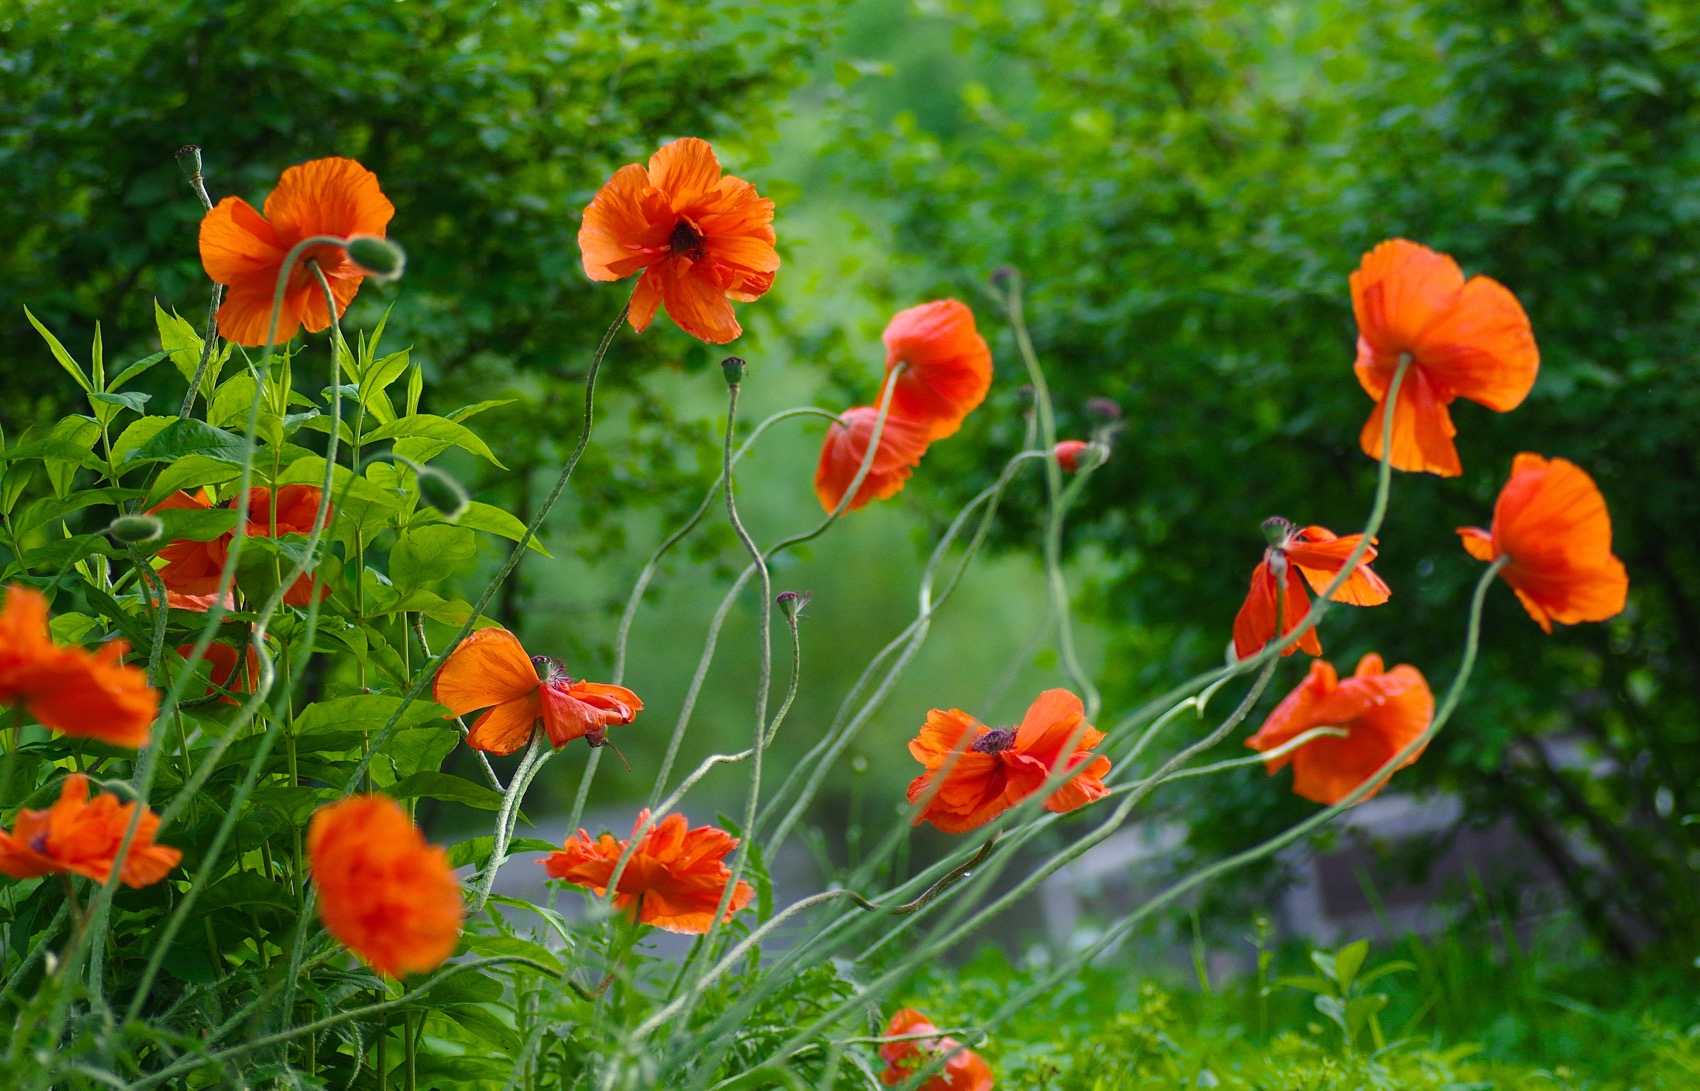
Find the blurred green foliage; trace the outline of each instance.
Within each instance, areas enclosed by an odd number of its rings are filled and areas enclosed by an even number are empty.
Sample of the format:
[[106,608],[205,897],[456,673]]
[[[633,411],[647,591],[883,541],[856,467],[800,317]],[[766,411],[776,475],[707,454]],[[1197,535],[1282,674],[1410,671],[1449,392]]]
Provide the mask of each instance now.
[[[1503,587],[1488,605],[1485,660],[1460,715],[1399,786],[1462,791],[1471,823],[1513,819],[1561,877],[1602,943],[1621,954],[1649,938],[1691,942],[1700,934],[1700,908],[1691,897],[1697,845],[1686,817],[1700,809],[1700,486],[1693,444],[1700,333],[1700,33],[1686,4],[1656,0],[1494,0],[1097,3],[944,0],[906,18],[932,35],[932,55],[897,57],[890,80],[848,70],[838,171],[887,210],[886,236],[911,290],[983,299],[983,278],[1003,264],[1025,276],[1030,319],[1068,430],[1087,432],[1086,399],[1105,396],[1120,405],[1126,427],[1074,535],[1107,557],[1104,580],[1083,596],[1116,633],[1104,675],[1109,708],[1126,707],[1179,675],[1218,661],[1259,549],[1258,522],[1273,513],[1347,532],[1363,520],[1375,470],[1356,443],[1370,404],[1350,373],[1355,333],[1345,279],[1364,251],[1387,236],[1414,237],[1509,285],[1529,311],[1542,352],[1542,374],[1527,404],[1506,417],[1458,402],[1463,480],[1399,475],[1377,565],[1395,590],[1387,608],[1332,614],[1322,642],[1343,670],[1372,648],[1445,684],[1460,653],[1463,599],[1478,570],[1458,549],[1452,527],[1489,521],[1493,497],[1520,449],[1573,459],[1593,473],[1608,499],[1633,592],[1622,618],[1544,637]],[[1193,847],[1209,858],[1280,828],[1309,806],[1253,776],[1171,799],[1196,816]],[[1560,736],[1580,744],[1581,762],[1558,768],[1537,741]],[[904,97],[915,71],[939,76],[924,104]],[[1019,382],[1007,336],[997,350],[1007,387]],[[941,494],[978,474],[930,477]],[[1278,693],[1297,681],[1298,663],[1277,678]],[[965,443],[950,458],[981,458]]]

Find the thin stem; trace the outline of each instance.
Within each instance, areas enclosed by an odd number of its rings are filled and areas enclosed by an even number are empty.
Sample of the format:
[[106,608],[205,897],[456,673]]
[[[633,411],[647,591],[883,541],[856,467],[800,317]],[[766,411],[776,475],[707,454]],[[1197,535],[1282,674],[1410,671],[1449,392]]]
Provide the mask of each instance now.
[[468,908],[469,915],[474,915],[482,911],[489,898],[498,872],[505,860],[524,795],[532,780],[554,753],[545,733],[534,728],[526,750],[512,778],[497,815],[492,854],[488,864],[482,872],[472,901]]

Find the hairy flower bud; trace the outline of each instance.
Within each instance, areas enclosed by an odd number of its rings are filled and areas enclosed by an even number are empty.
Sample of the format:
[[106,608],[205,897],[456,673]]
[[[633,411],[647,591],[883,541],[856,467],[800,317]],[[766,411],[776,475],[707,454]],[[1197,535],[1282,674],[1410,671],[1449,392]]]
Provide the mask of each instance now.
[[403,274],[406,262],[405,252],[398,244],[377,235],[355,235],[348,240],[345,247],[349,259],[364,270],[366,274],[381,283],[396,280]]
[[452,523],[466,511],[470,502],[467,492],[457,480],[445,472],[429,466],[415,466],[421,500],[441,513],[446,520]]
[[140,544],[152,541],[160,537],[164,528],[163,522],[155,516],[142,514],[120,515],[110,523],[106,532],[117,541],[127,544]]

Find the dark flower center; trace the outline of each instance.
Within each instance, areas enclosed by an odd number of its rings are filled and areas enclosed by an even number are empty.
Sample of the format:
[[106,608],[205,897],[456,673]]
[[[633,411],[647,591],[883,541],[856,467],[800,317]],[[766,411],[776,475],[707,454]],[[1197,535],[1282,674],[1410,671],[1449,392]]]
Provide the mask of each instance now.
[[47,842],[48,838],[47,831],[44,830],[30,838],[28,842],[29,849],[37,854],[46,855],[48,848]]
[[686,257],[693,261],[702,260],[706,253],[704,245],[705,237],[688,219],[681,219],[672,231],[669,242],[669,248],[672,254]]
[[563,664],[550,656],[533,656],[532,660],[534,667],[539,670],[540,681],[545,684],[564,683],[570,686],[573,681],[568,675]]
[[1014,743],[1017,732],[1016,728],[1008,727],[988,730],[974,741],[972,749],[978,753],[997,754],[1011,747]]

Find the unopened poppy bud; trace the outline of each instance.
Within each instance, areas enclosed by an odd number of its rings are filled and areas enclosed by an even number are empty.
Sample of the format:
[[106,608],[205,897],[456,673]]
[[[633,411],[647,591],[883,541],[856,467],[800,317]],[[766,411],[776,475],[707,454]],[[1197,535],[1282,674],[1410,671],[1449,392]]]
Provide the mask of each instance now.
[[348,240],[345,247],[349,259],[364,270],[366,274],[382,283],[398,279],[405,269],[406,259],[405,253],[400,246],[382,237],[374,235],[355,235]]
[[1065,472],[1074,473],[1081,469],[1092,469],[1104,460],[1106,453],[1103,448],[1078,440],[1065,440],[1056,444],[1052,453],[1059,465]]
[[164,528],[162,520],[154,516],[142,514],[121,515],[112,521],[106,531],[116,540],[126,544],[140,544],[155,540],[162,534]]
[[452,523],[466,511],[470,503],[466,490],[455,478],[433,467],[417,465],[418,484],[421,498],[426,504],[440,512],[446,520]]
[[1279,516],[1272,516],[1261,523],[1261,528],[1268,545],[1273,548],[1279,548],[1287,541],[1293,529],[1291,521]]
[[1085,408],[1089,416],[1105,422],[1111,422],[1119,420],[1123,415],[1119,404],[1109,398],[1101,397],[1094,397],[1087,400]]
[[995,288],[1002,289],[1009,285],[1017,276],[1017,271],[1010,265],[999,265],[993,269],[990,275],[990,283]]
[[185,175],[191,182],[195,182],[202,175],[202,155],[200,146],[190,144],[182,147],[176,152],[176,161]]
[[1017,388],[1017,394],[1023,406],[1030,406],[1034,404],[1035,400],[1035,388],[1030,384],[1024,384]]
[[779,594],[775,600],[788,619],[793,622],[799,617],[811,598],[811,592],[801,592],[787,591]]
[[736,386],[741,383],[746,366],[746,361],[740,357],[730,356],[722,360],[721,365],[728,386]]

